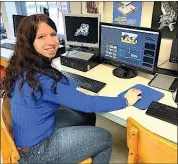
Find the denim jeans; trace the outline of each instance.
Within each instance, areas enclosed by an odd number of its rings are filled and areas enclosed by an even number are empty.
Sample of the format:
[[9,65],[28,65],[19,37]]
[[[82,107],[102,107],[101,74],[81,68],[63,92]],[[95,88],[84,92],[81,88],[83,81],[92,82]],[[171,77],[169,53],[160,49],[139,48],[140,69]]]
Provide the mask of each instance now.
[[98,163],[107,164],[109,163],[112,150],[112,137],[110,133],[104,129],[98,127],[94,127],[95,123],[96,116],[93,112],[92,114],[80,112],[68,109],[61,109],[59,108],[56,113],[55,129],[53,133],[43,141],[29,149],[29,151],[21,153],[21,158],[18,163],[55,163],[57,164],[62,163],[66,163],[70,164],[74,163],[78,163],[90,157],[92,158],[92,164]]

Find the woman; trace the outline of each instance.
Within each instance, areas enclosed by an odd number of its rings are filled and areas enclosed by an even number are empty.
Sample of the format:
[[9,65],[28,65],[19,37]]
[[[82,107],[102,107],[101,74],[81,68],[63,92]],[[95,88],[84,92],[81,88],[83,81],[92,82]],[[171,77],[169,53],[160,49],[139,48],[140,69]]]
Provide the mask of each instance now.
[[[51,67],[51,60],[56,54],[59,42],[58,40],[56,27],[53,21],[48,17],[44,15],[33,15],[25,18],[20,25],[17,32],[17,38],[14,52],[6,71],[6,76],[3,81],[4,91],[5,91],[4,96],[6,95],[10,97],[11,109],[14,133],[14,139],[15,143],[18,148],[22,158],[19,161],[19,163],[77,163],[89,157],[92,157],[93,163],[109,163],[112,147],[112,139],[111,134],[104,129],[87,125],[94,125],[94,123],[88,123],[85,119],[87,114],[83,113],[100,112],[107,112],[124,108],[128,105],[132,105],[142,97],[137,96],[141,93],[139,90],[130,90],[123,98],[111,97],[89,96],[77,90],[76,91],[77,85],[71,81],[70,81],[57,70]],[[61,105],[71,109],[57,109]]]

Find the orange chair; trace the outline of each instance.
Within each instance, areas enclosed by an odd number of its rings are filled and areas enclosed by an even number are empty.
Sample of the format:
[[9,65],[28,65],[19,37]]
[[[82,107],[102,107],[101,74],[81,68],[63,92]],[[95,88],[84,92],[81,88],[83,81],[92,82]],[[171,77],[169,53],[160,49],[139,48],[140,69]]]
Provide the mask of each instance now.
[[8,61],[3,58],[0,58],[0,79],[2,79],[5,75],[5,70],[8,65]]
[[[2,107],[1,122],[1,145],[2,159],[3,163],[14,164],[14,163],[18,163],[18,161],[20,158],[20,156],[15,144],[13,140],[13,133],[12,122],[10,108],[9,98],[7,96],[3,101]],[[93,159],[89,158],[81,162],[79,163],[81,164],[91,164]]]
[[133,164],[140,163],[177,163],[177,145],[153,133],[147,129],[142,126],[133,119],[128,117],[127,122],[127,145],[129,149],[128,162]]
[[8,97],[3,100],[2,108],[1,121],[1,145],[2,159],[3,163],[18,163],[18,161],[20,158],[19,152],[18,151],[13,140],[12,119],[11,121],[11,118],[10,105]]
[[5,69],[1,64],[0,66],[0,79],[2,79],[5,75]]

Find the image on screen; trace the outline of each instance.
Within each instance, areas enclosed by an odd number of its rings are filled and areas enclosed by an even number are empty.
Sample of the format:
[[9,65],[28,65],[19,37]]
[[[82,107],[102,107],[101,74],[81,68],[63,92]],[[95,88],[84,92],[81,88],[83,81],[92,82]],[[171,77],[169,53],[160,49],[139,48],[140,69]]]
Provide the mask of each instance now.
[[122,42],[124,43],[135,44],[137,43],[137,39],[138,35],[136,34],[124,32],[122,32],[121,41]]
[[101,25],[101,42],[100,44],[101,48],[100,52],[102,60],[103,59],[119,62],[121,64],[127,65],[129,67],[145,70],[149,71],[147,72],[152,72],[155,67],[155,63],[156,63],[158,56],[158,52],[157,54],[158,48],[159,32],[134,29],[114,26]]
[[98,18],[96,17],[85,17],[69,16],[65,16],[65,22],[66,38],[67,42],[78,42],[83,43],[98,44],[99,41],[98,36]]

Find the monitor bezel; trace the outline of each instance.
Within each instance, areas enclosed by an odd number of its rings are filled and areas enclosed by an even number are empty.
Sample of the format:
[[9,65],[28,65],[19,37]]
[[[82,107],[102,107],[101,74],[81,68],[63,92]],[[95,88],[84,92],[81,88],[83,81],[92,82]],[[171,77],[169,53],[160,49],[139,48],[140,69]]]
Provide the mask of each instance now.
[[142,68],[134,66],[129,64],[123,63],[123,62],[110,59],[103,58],[101,55],[101,48],[100,49],[100,59],[102,63],[104,63],[112,65],[117,67],[118,66],[122,66],[133,69],[134,70],[141,71],[146,73],[153,74],[153,76],[156,72],[156,70],[158,62],[160,48],[161,40],[161,31],[156,29],[154,29],[143,27],[134,26],[126,25],[117,24],[101,22],[100,25],[100,39],[99,44],[100,44],[99,46],[101,47],[101,29],[102,25],[110,26],[113,27],[113,26],[116,27],[126,28],[140,30],[154,32],[158,32],[158,36],[157,49],[155,58],[155,62],[153,68],[153,70],[152,71]]
[[[63,15],[64,33],[65,42],[65,46],[73,46],[86,47],[95,48],[99,48],[100,42],[99,44],[100,38],[100,15],[96,14],[89,14],[91,15],[83,14],[68,14],[64,13]],[[97,18],[98,20],[98,42],[97,44],[87,43],[81,42],[67,41],[66,26],[65,21],[65,17],[84,17]]]
[[[13,14],[12,16],[13,20],[13,25],[14,33],[14,37],[17,37],[17,35],[15,31],[15,17],[19,17],[17,16],[21,17],[25,17],[24,18],[28,16],[22,15],[17,15]],[[16,31],[18,29],[17,27]],[[19,25],[20,25],[20,24],[19,23]]]

